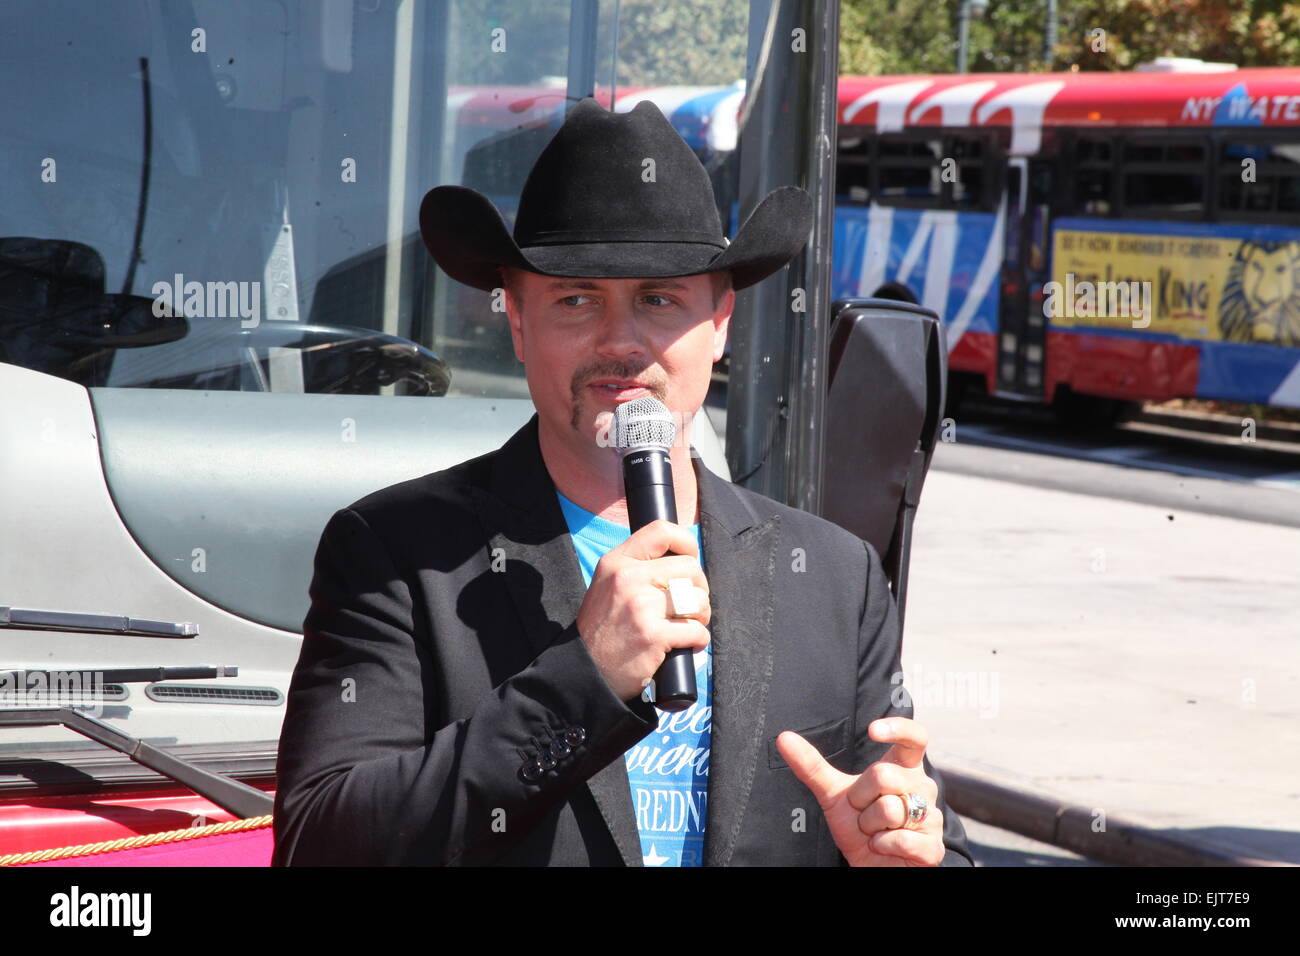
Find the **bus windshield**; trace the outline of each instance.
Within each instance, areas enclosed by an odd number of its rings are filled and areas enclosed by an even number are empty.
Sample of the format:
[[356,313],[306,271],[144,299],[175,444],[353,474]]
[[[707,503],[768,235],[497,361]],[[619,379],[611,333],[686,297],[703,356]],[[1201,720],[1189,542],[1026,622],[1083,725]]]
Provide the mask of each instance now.
[[509,3],[395,0],[142,0],[108,5],[65,0],[11,0],[0,14],[9,43],[0,56],[0,76],[7,92],[0,107],[0,168],[10,188],[0,213],[0,360],[93,387],[528,398],[501,306],[490,294],[454,284],[431,262],[420,239],[417,210],[426,190],[444,182],[471,186],[492,197],[508,221],[527,170],[575,98],[590,92],[620,111],[647,97],[657,102],[724,185],[736,143],[736,123],[746,69],[748,5],[710,2],[652,5],[538,0]]
[[[456,465],[501,445],[535,413],[499,296],[450,280],[429,257],[418,228],[421,200],[435,185],[460,184],[490,197],[509,226],[528,171],[571,107],[587,95],[622,113],[650,99],[696,152],[711,176],[724,232],[776,186],[829,186],[829,154],[814,145],[831,111],[802,105],[832,95],[834,23],[813,6],[717,0],[141,0],[13,0],[0,6],[0,172],[6,184],[0,224],[0,445],[21,450],[0,463],[0,538],[39,543],[0,553],[0,621],[8,668],[237,667],[239,680],[145,690],[109,681],[95,705],[135,736],[195,749],[193,759],[219,766],[233,750],[269,774],[313,578],[316,547],[332,513],[378,489]],[[743,290],[735,315],[751,319],[733,338],[761,373],[747,377],[753,395],[729,405],[755,422],[774,401],[818,390],[782,348],[791,286],[809,290],[808,317],[824,316],[829,257],[803,256],[764,287]],[[39,789],[7,756],[55,753],[96,775],[100,748],[57,728],[0,728],[0,784]],[[728,452],[774,469],[789,442],[738,413],[722,421],[739,436],[724,450],[706,413],[691,438],[709,468],[728,478]],[[161,623],[171,640],[105,629],[127,619]]]

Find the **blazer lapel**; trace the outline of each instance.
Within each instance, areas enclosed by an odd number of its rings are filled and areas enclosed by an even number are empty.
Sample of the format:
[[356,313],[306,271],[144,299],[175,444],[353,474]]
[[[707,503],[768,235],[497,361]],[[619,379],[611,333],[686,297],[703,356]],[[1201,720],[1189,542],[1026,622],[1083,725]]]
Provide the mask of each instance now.
[[731,860],[751,791],[765,735],[766,702],[772,674],[774,645],[773,612],[777,516],[762,520],[738,494],[735,486],[709,471],[698,457],[693,457],[699,490],[701,531],[712,613],[710,627],[713,658],[711,745],[704,851],[705,866],[725,866]]
[[[489,538],[490,554],[504,558],[505,584],[523,622],[530,648],[529,660],[553,644],[567,625],[576,619],[586,589],[581,567],[538,443],[536,414],[493,456],[487,491],[475,488],[479,514]],[[622,760],[615,760],[589,779],[586,783],[626,865],[641,866],[643,861],[626,767]]]
[[553,644],[567,625],[575,619],[585,590],[581,570],[549,473],[545,467],[537,440],[537,418],[536,414],[493,455],[487,489],[475,487],[474,494],[488,540],[494,567],[504,567],[505,582],[524,624],[531,651],[530,660]]
[[[772,628],[777,517],[761,520],[730,483],[708,470],[694,454],[705,570],[710,586],[713,668],[711,746],[704,854],[706,866],[727,865],[734,850],[765,739],[766,701],[771,678],[774,644]],[[504,558],[505,583],[525,627],[532,658],[547,648],[576,617],[586,588],[581,568],[538,443],[536,414],[492,456],[487,489],[475,488],[475,497],[493,555]],[[586,782],[626,866],[643,866],[640,841],[625,763],[617,759]]]

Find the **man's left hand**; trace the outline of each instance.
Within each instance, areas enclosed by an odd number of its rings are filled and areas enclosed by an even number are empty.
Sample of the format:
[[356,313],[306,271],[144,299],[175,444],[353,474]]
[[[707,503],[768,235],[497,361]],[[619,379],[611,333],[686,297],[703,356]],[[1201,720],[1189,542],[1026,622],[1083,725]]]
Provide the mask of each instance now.
[[[822,809],[837,847],[851,866],[939,866],[946,852],[942,837],[942,814],[937,805],[937,784],[925,774],[923,760],[928,737],[922,725],[909,718],[895,717],[874,720],[867,729],[870,739],[893,744],[883,758],[858,775],[845,774],[832,766],[811,744],[795,733],[787,730],[777,737],[777,748],[798,779],[813,793]],[[903,828],[908,816],[904,794],[911,792],[924,797],[930,806],[921,824]]]

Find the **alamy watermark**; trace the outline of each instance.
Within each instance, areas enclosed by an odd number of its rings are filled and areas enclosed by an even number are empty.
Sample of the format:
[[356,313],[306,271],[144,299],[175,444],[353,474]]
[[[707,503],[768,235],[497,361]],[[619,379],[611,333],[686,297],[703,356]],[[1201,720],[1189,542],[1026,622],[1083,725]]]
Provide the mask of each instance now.
[[999,710],[999,674],[995,671],[971,671],[929,670],[917,667],[895,672],[891,678],[891,703],[896,707],[917,706],[924,712],[938,708],[950,710],[974,710],[983,718],[997,718]]
[[200,282],[192,280],[187,282],[182,274],[177,273],[171,282],[164,280],[156,281],[150,290],[154,296],[152,310],[155,317],[183,315],[190,318],[240,318],[242,329],[257,328],[261,320],[262,289],[259,281]]
[[73,884],[67,892],[56,893],[50,897],[51,910],[49,920],[51,926],[68,928],[83,927],[117,927],[130,928],[133,936],[148,936],[151,931],[152,896],[150,892],[81,892],[79,885]]
[[102,671],[31,670],[0,671],[0,707],[9,708],[67,706],[96,717],[102,715],[104,688],[105,684]]
[[1152,312],[1152,283],[1148,281],[1130,280],[1103,281],[1077,280],[1074,273],[1066,273],[1064,284],[1053,280],[1044,285],[1043,313],[1046,318],[1130,318],[1133,328],[1146,328],[1150,325]]

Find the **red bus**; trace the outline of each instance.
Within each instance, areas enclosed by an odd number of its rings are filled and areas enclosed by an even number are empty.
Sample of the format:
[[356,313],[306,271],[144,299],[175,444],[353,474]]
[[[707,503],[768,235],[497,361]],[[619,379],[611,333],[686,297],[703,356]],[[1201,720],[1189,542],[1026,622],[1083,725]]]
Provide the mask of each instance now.
[[1129,402],[1193,397],[1300,407],[1300,68],[1268,68],[1209,73],[1079,73],[840,77],[833,296],[883,296],[915,301],[940,313],[947,327],[952,394],[972,385],[992,395],[1029,402],[1054,402],[1069,418],[1110,421]]

